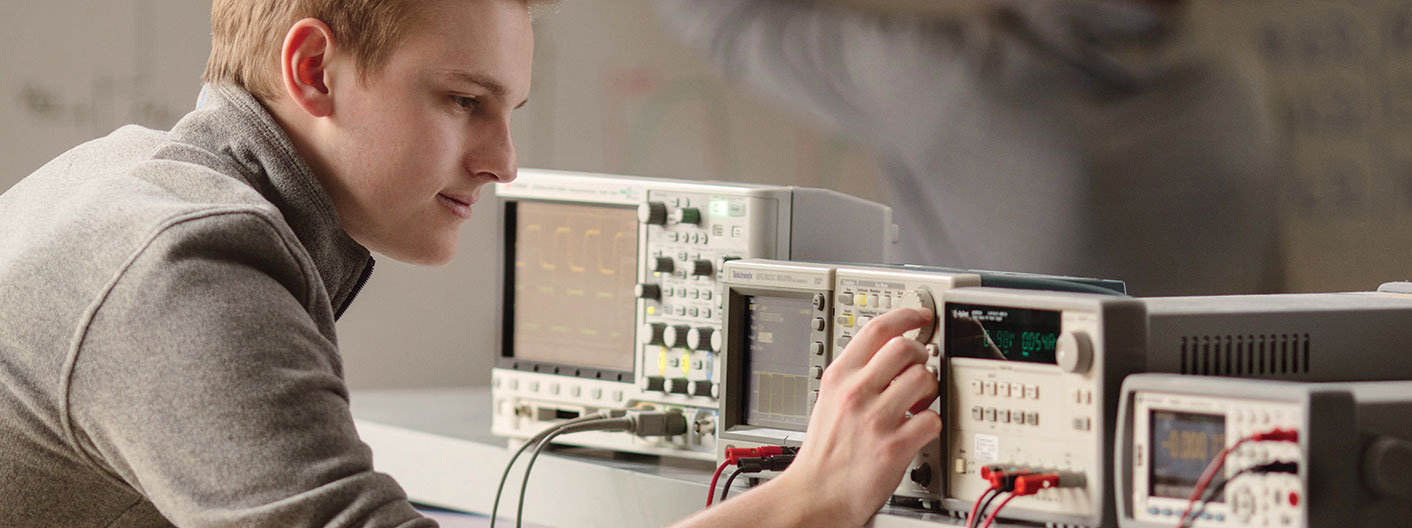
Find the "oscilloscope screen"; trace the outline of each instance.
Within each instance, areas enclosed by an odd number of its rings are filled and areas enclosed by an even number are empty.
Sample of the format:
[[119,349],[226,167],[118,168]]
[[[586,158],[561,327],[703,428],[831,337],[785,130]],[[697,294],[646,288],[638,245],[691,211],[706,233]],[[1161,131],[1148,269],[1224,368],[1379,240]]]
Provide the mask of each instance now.
[[747,425],[804,431],[808,420],[809,369],[808,348],[812,308],[809,298],[795,298],[764,296],[750,296],[745,299],[747,333],[745,343],[745,360],[746,382],[742,422]]
[[638,222],[634,208],[529,201],[507,202],[507,253],[507,303],[512,314],[509,349],[513,358],[557,365],[632,372],[633,368],[636,297],[633,292],[636,281],[638,243]]

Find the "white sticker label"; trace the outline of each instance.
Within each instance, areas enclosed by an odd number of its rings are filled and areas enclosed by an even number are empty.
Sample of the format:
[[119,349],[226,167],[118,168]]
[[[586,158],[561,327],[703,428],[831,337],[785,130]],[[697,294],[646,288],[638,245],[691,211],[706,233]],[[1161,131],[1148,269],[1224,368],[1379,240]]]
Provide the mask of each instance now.
[[994,462],[999,460],[999,441],[998,436],[977,434],[974,440],[974,448],[976,459],[983,462]]

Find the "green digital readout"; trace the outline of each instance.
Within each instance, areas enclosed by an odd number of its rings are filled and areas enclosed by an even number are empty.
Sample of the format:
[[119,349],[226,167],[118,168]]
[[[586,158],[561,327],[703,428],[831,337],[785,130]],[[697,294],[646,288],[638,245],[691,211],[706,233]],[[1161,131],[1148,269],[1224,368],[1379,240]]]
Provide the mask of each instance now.
[[945,307],[946,352],[948,357],[960,357],[1051,364],[1056,364],[1056,343],[1061,330],[1061,313],[1057,311],[1026,309],[947,303]]

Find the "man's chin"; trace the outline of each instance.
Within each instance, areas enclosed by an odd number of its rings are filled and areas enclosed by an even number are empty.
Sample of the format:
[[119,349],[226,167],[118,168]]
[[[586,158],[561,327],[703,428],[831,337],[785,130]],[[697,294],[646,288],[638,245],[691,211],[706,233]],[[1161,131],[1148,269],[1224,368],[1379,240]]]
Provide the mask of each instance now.
[[397,261],[415,265],[432,266],[441,266],[447,264],[454,258],[457,247],[457,243],[453,240],[445,243],[431,243],[423,245],[413,245],[403,244],[382,248],[378,252]]

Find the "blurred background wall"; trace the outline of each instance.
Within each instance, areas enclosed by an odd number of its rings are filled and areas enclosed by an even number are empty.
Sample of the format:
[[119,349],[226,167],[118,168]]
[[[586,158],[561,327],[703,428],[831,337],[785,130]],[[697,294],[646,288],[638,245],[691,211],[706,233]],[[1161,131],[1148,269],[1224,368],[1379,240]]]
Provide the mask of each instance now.
[[[1285,149],[1284,190],[1268,198],[1282,204],[1288,257],[1283,271],[1290,291],[1366,290],[1386,281],[1411,279],[1412,241],[1412,5],[1402,0],[1192,0],[1192,27],[1207,43],[1250,58],[1248,66],[1259,71],[1279,116]],[[726,82],[699,57],[676,41],[658,22],[650,0],[562,0],[559,10],[536,23],[535,77],[530,104],[516,115],[515,132],[522,166],[695,179],[714,179],[815,186],[878,200],[878,169],[867,150]],[[209,45],[209,3],[171,0],[48,1],[0,0],[0,191],[65,150],[129,122],[166,129],[193,106]],[[462,253],[448,266],[424,269],[380,258],[376,275],[338,326],[349,382],[354,388],[485,384],[496,353],[498,289],[493,272],[497,249],[494,201],[486,201],[463,230]]]

